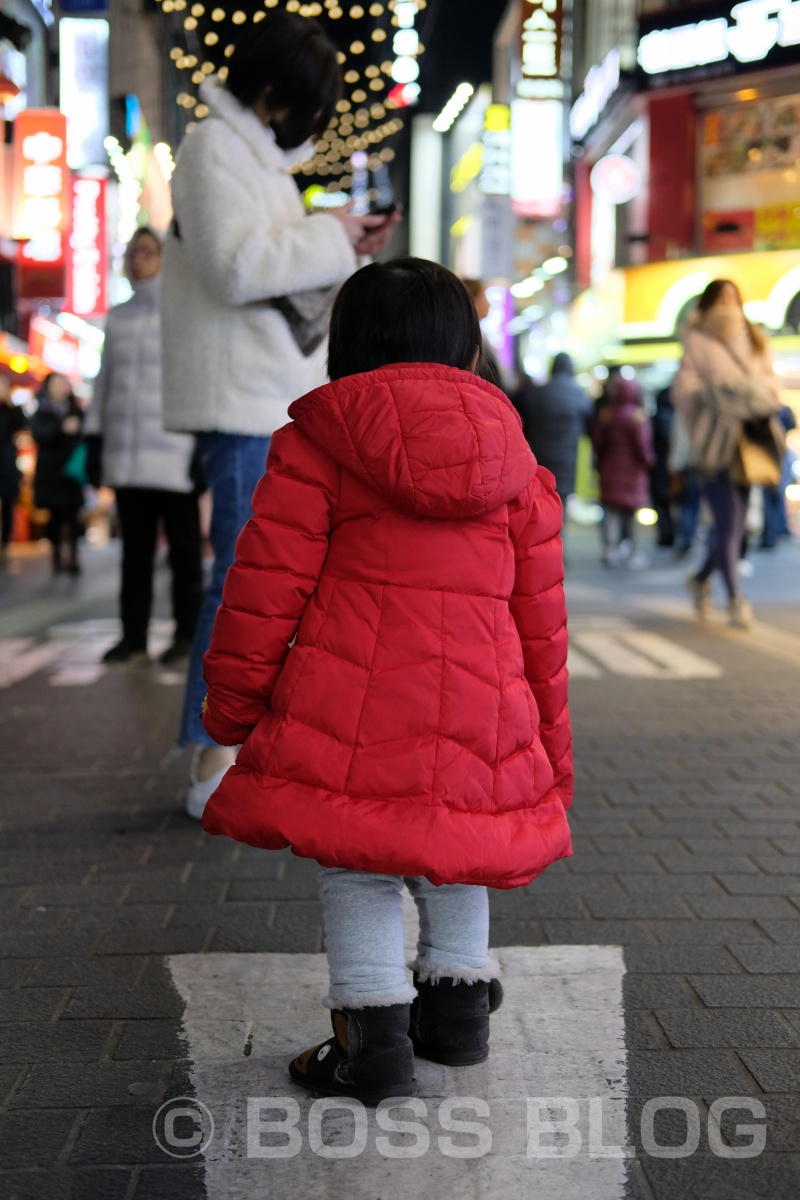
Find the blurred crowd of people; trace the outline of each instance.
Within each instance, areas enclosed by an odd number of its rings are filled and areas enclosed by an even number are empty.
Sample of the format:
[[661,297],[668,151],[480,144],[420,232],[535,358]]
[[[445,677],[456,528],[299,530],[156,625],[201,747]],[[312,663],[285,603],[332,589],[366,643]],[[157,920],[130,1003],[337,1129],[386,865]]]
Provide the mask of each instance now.
[[705,536],[703,562],[686,580],[699,618],[706,619],[711,611],[711,578],[718,572],[726,592],[730,622],[737,627],[748,627],[753,616],[741,589],[741,575],[746,574],[748,539],[747,518],[752,488],[759,484],[762,503],[761,548],[772,549],[789,533],[785,497],[793,456],[786,450],[786,435],[796,424],[792,409],[782,403],[766,335],[745,316],[741,294],[732,280],[717,279],[708,285],[682,331],[683,355],[671,384],[657,392],[650,405],[631,368],[611,366],[601,393],[593,403],[576,382],[570,357],[562,352],[554,357],[549,381],[539,386],[526,379],[511,396],[521,416],[528,441],[539,462],[555,474],[557,489],[564,505],[574,490],[578,445],[585,434],[592,442],[601,506],[601,560],[607,567],[623,563],[634,570],[648,566],[648,557],[639,547],[637,513],[644,509],[654,514],[657,546],[672,549],[677,559],[690,555],[702,524]]

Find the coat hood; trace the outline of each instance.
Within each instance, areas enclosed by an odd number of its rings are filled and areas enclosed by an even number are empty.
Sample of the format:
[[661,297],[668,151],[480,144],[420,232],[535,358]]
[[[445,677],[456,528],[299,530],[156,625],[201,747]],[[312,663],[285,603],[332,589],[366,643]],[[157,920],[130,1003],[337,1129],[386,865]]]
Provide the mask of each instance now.
[[293,403],[288,412],[301,432],[338,464],[399,507],[420,516],[452,519],[476,517],[492,511],[523,492],[536,473],[536,462],[524,438],[520,419],[508,399],[497,387],[467,371],[436,364],[393,364],[372,372],[346,377],[319,388]]
[[640,407],[643,399],[641,388],[636,381],[622,378],[617,383],[610,400],[611,407]]

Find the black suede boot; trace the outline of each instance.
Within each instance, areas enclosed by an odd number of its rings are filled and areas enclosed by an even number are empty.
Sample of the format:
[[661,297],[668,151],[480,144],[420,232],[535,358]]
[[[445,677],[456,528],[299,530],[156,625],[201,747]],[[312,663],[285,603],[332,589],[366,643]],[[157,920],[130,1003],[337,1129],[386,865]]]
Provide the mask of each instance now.
[[418,993],[412,1004],[410,1034],[415,1053],[422,1058],[445,1065],[460,1066],[477,1064],[487,1060],[489,1053],[489,1015],[500,1007],[502,1000],[502,988],[498,980],[467,983],[447,978],[432,981],[420,982],[416,973],[413,980]]
[[351,1096],[368,1105],[377,1104],[385,1098],[417,1095],[412,1044],[408,1035],[410,1007],[407,1003],[359,1009],[334,1010],[331,1014],[334,1036],[323,1043],[303,1052],[289,1064],[289,1072],[293,1081],[322,1096]]

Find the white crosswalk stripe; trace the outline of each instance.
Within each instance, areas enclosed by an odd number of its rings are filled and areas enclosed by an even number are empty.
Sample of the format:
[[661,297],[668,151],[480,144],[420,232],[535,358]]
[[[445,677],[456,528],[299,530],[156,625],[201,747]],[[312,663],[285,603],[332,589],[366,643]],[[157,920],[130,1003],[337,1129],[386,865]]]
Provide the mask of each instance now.
[[572,633],[568,665],[572,678],[599,678],[605,673],[632,678],[671,680],[711,679],[718,678],[724,673],[719,665],[674,641],[651,631],[629,628],[617,624],[610,630],[590,630]]
[[[32,637],[13,637],[0,639],[0,689],[8,688],[44,671],[49,685],[59,687],[90,686],[110,670],[102,662],[103,655],[120,637],[119,623],[113,619],[60,624],[50,627],[48,639],[39,643]],[[173,626],[168,620],[151,621],[149,645],[150,656],[157,656],[169,645]],[[176,686],[184,682],[184,674],[174,671],[159,671],[156,677],[163,685]]]

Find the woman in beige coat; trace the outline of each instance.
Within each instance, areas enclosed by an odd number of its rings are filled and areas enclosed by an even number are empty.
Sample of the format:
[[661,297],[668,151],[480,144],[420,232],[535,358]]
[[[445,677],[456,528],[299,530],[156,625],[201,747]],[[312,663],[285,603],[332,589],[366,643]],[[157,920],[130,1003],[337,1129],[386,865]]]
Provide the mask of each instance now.
[[[684,337],[684,355],[672,389],[673,402],[683,415],[690,434],[699,414],[701,393],[709,385],[733,389],[745,388],[749,379],[760,391],[774,394],[774,412],[779,409],[778,384],[765,335],[746,319],[738,286],[729,280],[719,279],[706,286]],[[688,583],[699,617],[708,617],[711,603],[711,576],[716,569],[721,573],[729,598],[729,616],[732,626],[748,628],[752,616],[749,604],[741,595],[737,568],[744,531],[750,490],[733,482],[729,465],[704,478],[703,492],[713,517],[714,526],[705,560],[698,572],[689,578]]]

